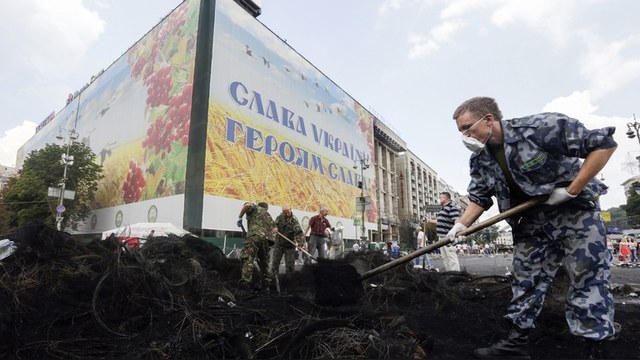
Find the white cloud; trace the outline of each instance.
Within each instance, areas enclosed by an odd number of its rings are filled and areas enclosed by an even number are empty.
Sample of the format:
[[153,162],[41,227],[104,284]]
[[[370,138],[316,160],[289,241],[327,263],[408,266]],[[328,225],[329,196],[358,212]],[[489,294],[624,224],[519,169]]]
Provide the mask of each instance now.
[[[57,73],[64,73],[74,70],[81,62],[88,48],[104,31],[105,22],[100,17],[98,13],[88,10],[83,4],[81,0],[71,0],[55,2],[44,0],[23,0],[3,3],[3,10],[0,14],[0,41],[3,45],[3,55],[0,59],[0,67],[36,71],[37,75],[47,79],[55,78]],[[14,34],[20,33],[19,40]]]
[[440,15],[442,19],[446,19],[457,18],[464,16],[468,13],[472,13],[481,9],[491,6],[495,5],[500,0],[457,0],[453,1],[449,1],[449,5],[445,7],[442,11]]
[[0,164],[3,165],[14,167],[16,162],[16,155],[19,148],[29,139],[35,134],[36,123],[28,121],[24,121],[21,125],[5,131],[4,136],[0,138]]
[[565,44],[574,34],[576,30],[576,26],[573,19],[577,18],[577,14],[589,7],[595,0],[562,0],[564,1],[550,0],[522,1],[518,0],[507,0],[501,2],[492,15],[492,22],[498,27],[503,28],[514,25],[517,26],[524,24],[529,27],[540,32],[551,39],[556,45],[561,46]]
[[422,35],[418,34],[410,35],[408,40],[411,45],[409,52],[409,58],[413,59],[428,55],[438,50],[440,46],[432,39],[427,36]]
[[[409,37],[410,48],[409,57],[413,59],[430,54],[440,48],[443,44],[453,41],[454,37],[463,29],[466,23],[488,11],[492,24],[499,28],[504,29],[511,27],[527,27],[551,40],[557,46],[562,46],[581,32],[572,19],[576,19],[576,14],[586,11],[592,3],[602,0],[539,0],[533,1],[511,0],[454,0],[446,2],[446,6],[441,10],[440,15],[442,22],[430,30],[428,34],[413,35]],[[399,6],[399,1],[390,1],[385,3],[385,11],[394,6]],[[481,31],[486,24],[480,23],[477,31]]]
[[393,10],[398,10],[402,4],[402,0],[385,0],[383,2],[378,9],[378,14],[383,15],[384,15]]
[[637,81],[640,77],[640,58],[630,58],[626,57],[625,51],[629,51],[640,47],[640,34],[635,34],[618,41],[609,42],[592,35],[584,34],[583,39],[587,45],[588,51],[586,55],[580,59],[580,72],[583,78],[589,81],[591,92],[596,99],[600,98],[609,94],[629,83]]
[[442,44],[449,43],[454,37],[457,32],[464,27],[464,23],[459,19],[454,19],[443,22],[431,30],[428,35],[424,35],[416,34],[410,35],[408,40],[411,45],[411,48],[409,52],[409,58],[412,59],[428,55],[438,50]]
[[543,111],[548,112],[559,112],[564,113],[573,117],[581,119],[587,116],[592,116],[597,109],[597,107],[592,104],[590,93],[587,91],[575,91],[567,97],[560,97],[552,100],[543,107]]

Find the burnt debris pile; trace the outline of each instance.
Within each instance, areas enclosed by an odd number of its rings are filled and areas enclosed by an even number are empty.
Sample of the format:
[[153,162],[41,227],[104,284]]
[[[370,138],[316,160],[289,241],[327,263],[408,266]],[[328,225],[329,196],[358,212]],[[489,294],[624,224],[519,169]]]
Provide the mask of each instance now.
[[[240,260],[226,258],[221,250],[210,243],[192,235],[160,237],[149,240],[140,250],[124,251],[121,244],[108,241],[79,242],[67,234],[43,225],[33,225],[16,229],[0,238],[12,240],[18,248],[12,255],[2,260],[0,276],[0,359],[116,359],[327,358],[442,359],[467,357],[472,349],[502,336],[505,330],[500,320],[510,296],[509,278],[501,276],[475,277],[465,272],[443,273],[414,269],[411,262],[362,281],[358,275],[387,262],[380,252],[352,253],[339,262],[325,262],[305,266],[291,275],[280,274],[277,288],[269,292],[237,287],[241,268]],[[550,306],[550,314],[542,318],[537,340],[537,356],[547,346],[551,358],[570,358],[578,345],[570,343],[560,306]],[[349,301],[328,299],[322,294],[344,292]],[[637,333],[637,324],[622,324]],[[351,285],[341,290],[334,287],[336,283]]]

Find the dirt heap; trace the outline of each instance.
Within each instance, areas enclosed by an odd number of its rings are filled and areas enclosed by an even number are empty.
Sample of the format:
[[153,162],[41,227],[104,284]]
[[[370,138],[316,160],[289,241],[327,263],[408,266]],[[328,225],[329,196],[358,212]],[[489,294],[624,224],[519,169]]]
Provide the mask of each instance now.
[[[414,269],[412,265],[401,266],[360,283],[357,275],[388,261],[378,252],[353,253],[340,264],[309,265],[291,276],[280,274],[280,293],[237,288],[241,261],[226,258],[220,249],[195,236],[154,238],[137,251],[124,251],[119,243],[98,240],[84,245],[66,234],[41,224],[17,229],[1,238],[10,238],[17,246],[16,252],[2,261],[0,276],[0,359],[116,359],[323,358],[441,359],[468,358],[475,347],[488,344],[502,337],[505,331],[501,318],[510,296],[509,278],[501,276],[476,277],[464,272],[441,273]],[[563,311],[567,280],[561,278],[551,290],[542,315],[532,336],[532,356],[539,359],[579,358],[583,344],[568,333]],[[626,306],[617,311],[617,319],[623,326],[622,337],[611,346],[614,358],[636,358],[640,352],[640,310],[638,306]],[[343,291],[346,297],[336,300],[323,296]],[[336,284],[353,284],[354,289],[335,290]]]

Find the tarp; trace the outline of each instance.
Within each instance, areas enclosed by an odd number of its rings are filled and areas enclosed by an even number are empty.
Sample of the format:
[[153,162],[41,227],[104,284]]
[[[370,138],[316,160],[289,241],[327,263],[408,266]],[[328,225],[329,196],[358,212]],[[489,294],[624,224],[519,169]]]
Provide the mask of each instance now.
[[106,239],[111,233],[118,237],[134,237],[146,239],[150,232],[154,229],[154,236],[164,236],[170,233],[180,236],[190,233],[189,232],[170,223],[136,223],[134,224],[126,225],[113,229],[102,232],[102,240]]

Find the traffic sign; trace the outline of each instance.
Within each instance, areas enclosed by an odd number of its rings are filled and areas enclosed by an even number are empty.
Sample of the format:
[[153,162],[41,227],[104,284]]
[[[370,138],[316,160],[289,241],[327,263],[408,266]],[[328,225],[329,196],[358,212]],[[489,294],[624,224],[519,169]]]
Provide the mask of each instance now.
[[59,205],[56,207],[56,211],[59,213],[63,213],[66,209],[64,205]]

